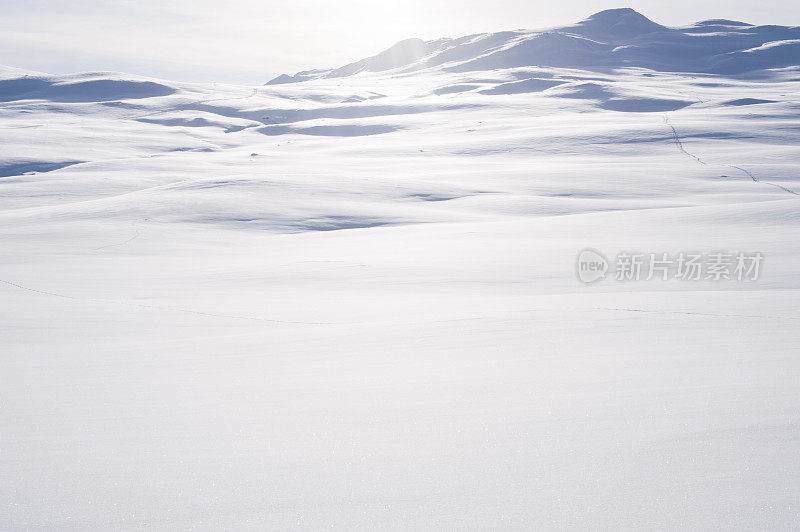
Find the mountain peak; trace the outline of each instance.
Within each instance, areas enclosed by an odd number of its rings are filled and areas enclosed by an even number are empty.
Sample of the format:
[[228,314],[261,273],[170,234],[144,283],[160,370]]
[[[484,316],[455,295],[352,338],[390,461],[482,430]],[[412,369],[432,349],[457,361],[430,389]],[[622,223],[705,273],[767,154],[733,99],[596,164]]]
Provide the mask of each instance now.
[[650,21],[644,15],[631,8],[613,8],[597,12],[590,16],[589,16],[587,20],[603,20],[618,19],[624,17],[636,17]]
[[666,27],[656,23],[640,13],[631,8],[618,8],[599,11],[576,25],[594,36],[606,36],[629,37],[664,30]]

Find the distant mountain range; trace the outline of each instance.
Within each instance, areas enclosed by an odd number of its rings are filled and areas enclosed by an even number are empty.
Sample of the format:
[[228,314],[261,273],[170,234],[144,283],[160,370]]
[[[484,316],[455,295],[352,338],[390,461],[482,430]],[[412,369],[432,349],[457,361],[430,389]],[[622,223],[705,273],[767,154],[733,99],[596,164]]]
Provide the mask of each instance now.
[[454,72],[478,71],[529,66],[560,67],[602,71],[625,67],[638,67],[661,71],[735,75],[766,69],[800,66],[800,28],[774,25],[757,26],[743,22],[721,19],[705,20],[687,27],[673,28],[660,25],[629,7],[601,11],[573,25],[536,31],[523,30],[486,33],[427,41],[412,39],[405,40],[378,54],[338,68],[302,71],[292,76],[284,74],[271,80],[268,84],[292,83],[311,79],[344,77],[364,72],[379,72],[395,70],[400,74],[433,68]]

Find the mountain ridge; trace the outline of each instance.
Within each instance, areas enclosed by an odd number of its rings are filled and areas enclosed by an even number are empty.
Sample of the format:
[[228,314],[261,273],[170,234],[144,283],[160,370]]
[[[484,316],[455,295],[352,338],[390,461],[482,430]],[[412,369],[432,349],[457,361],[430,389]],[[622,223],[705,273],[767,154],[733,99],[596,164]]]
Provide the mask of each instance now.
[[[766,69],[800,66],[800,55],[794,43],[780,43],[800,39],[800,27],[769,25],[757,26],[744,22],[721,19],[708,19],[683,27],[669,27],[657,23],[631,8],[615,8],[598,12],[574,24],[541,30],[518,30],[475,34],[454,38],[443,38],[426,41],[418,38],[406,39],[375,55],[336,68],[307,70],[291,75],[283,74],[269,81],[267,85],[299,82],[316,79],[345,77],[365,72],[387,72],[408,73],[435,67],[454,72],[528,66],[564,67],[600,71],[629,67],[647,68],[656,71],[736,75]],[[753,50],[771,43],[777,44],[754,53]]]

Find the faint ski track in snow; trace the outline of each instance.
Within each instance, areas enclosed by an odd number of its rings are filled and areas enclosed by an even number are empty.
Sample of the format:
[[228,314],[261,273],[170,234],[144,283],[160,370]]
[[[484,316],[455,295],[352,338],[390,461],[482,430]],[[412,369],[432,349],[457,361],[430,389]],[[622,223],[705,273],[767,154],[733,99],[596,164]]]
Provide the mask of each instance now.
[[665,124],[671,128],[673,134],[673,138],[676,145],[681,152],[697,161],[699,163],[703,165],[707,164],[701,159],[695,155],[691,153],[686,150],[676,128],[672,125],[669,119],[668,115],[664,114],[664,120]]
[[[658,314],[668,314],[696,316],[731,318],[762,319],[784,319],[800,321],[800,317],[786,316],[762,315],[718,314],[720,313],[694,312],[690,311],[668,310],[645,309],[618,307],[589,307],[569,310],[586,311],[606,311],[629,312],[634,312]],[[552,308],[544,309],[531,309],[509,312],[544,312],[551,313],[558,309]]]
[[749,171],[741,167],[734,165],[727,165],[730,167],[738,170],[748,175],[753,181],[773,186],[794,195],[798,195],[798,193],[791,190],[781,185],[776,184],[771,182],[761,181],[753,174]]
[[135,229],[135,234],[124,241],[116,243],[109,244],[102,246],[94,248],[94,250],[100,250],[107,249],[113,247],[122,246],[128,244],[136,239],[141,236],[142,230],[140,226]]
[[784,186],[769,182],[762,182],[765,184],[773,186],[778,188],[784,191],[794,195],[800,195],[800,194]]
[[[667,114],[664,114],[664,123],[671,128],[675,144],[681,152],[697,161],[699,163],[703,165],[707,165],[707,163],[697,156],[686,150],[679,134],[677,130],[672,123],[671,123]],[[761,180],[751,172],[737,165],[727,164],[726,166],[740,171],[747,175],[754,182],[769,185],[794,195],[800,195],[796,192],[788,188],[781,185]]]
[[785,316],[743,315],[710,313],[700,312],[664,310],[653,310],[629,308],[601,307],[593,307],[592,310],[597,310],[646,313],[659,314],[669,314],[695,316],[730,318],[761,319],[784,319],[800,321],[800,317]]
[[111,304],[140,308],[183,313],[211,317],[253,321],[271,323],[288,324],[311,325],[343,325],[348,323],[342,322],[316,322],[302,321],[282,320],[256,317],[224,314],[200,311],[175,307],[152,305],[122,301],[105,299],[79,297],[42,290],[22,285],[8,280],[0,279],[0,283],[36,294],[76,301]]
[[731,168],[733,168],[738,170],[744,173],[750,177],[754,182],[759,182],[758,178],[749,171],[745,169],[735,165],[727,165]]
[[[653,310],[632,308],[612,307],[587,307],[574,309],[556,308],[528,309],[520,310],[510,310],[505,312],[516,314],[531,313],[544,313],[551,314],[558,311],[571,312],[589,312],[600,311],[623,312],[631,312],[651,314],[665,314],[724,318],[747,319],[784,319],[796,321],[800,321],[800,317],[786,316],[764,315],[719,314],[715,313],[669,310]],[[496,319],[496,316],[469,316],[465,317],[436,320],[431,320],[430,323],[448,323],[470,321],[478,321],[490,319]]]

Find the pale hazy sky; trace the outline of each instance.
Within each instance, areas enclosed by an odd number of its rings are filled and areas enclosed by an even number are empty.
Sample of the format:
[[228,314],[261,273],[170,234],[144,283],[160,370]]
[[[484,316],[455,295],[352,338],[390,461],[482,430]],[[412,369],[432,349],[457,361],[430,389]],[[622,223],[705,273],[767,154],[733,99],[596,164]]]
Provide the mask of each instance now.
[[536,1],[532,0],[233,0],[223,1],[203,0],[0,0],[0,64],[54,73],[96,70],[115,70],[177,80],[261,83],[280,73],[292,73],[304,69],[336,66],[372,55],[405,38],[416,37],[427,39],[506,29],[550,27],[578,21],[595,12],[612,7],[632,7],[658,23],[674,26],[711,18],[729,18],[760,24],[800,25],[800,11],[793,0],[766,1],[738,0],[673,0],[667,1],[635,0],[622,4],[609,4],[607,0]]

